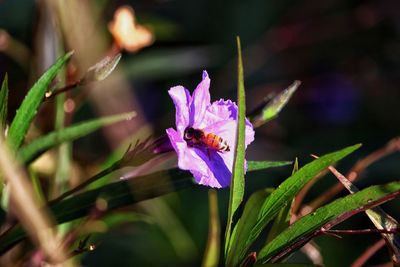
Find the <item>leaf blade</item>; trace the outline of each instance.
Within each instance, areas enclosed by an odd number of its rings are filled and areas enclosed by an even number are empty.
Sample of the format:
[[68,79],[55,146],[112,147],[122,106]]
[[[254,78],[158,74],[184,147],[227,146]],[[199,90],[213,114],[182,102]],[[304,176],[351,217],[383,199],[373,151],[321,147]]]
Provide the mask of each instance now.
[[[231,237],[233,242],[237,240],[242,238],[237,235],[242,235],[250,232],[253,225],[251,222],[255,222],[257,220],[259,212],[262,206],[264,199],[269,195],[270,195],[273,189],[267,189],[263,190],[260,190],[252,194],[246,203],[244,209],[242,216],[238,222],[235,227],[236,235]],[[239,265],[232,262],[235,260],[234,253],[236,246],[237,245],[233,245],[232,249],[229,251],[227,259],[226,266],[234,266]]]
[[244,82],[243,65],[241,51],[241,46],[240,39],[238,36],[237,39],[238,65],[238,82],[237,87],[238,105],[238,123],[236,133],[236,144],[232,177],[231,179],[230,194],[228,210],[228,217],[225,236],[225,254],[227,253],[228,247],[230,241],[232,222],[233,224],[233,217],[240,204],[242,201],[244,194],[244,179],[245,149],[245,113],[246,115],[245,96]]
[[88,134],[100,128],[123,120],[127,120],[133,118],[136,113],[134,112],[129,112],[105,117],[96,119],[88,120],[57,131],[52,132],[42,137],[38,138],[30,143],[22,147],[19,152],[19,157],[23,163],[28,164],[43,152],[57,145],[67,141],[71,141]]
[[382,185],[371,186],[358,192],[336,200],[318,209],[314,212],[303,217],[297,221],[288,228],[260,251],[258,261],[263,262],[268,260],[286,247],[298,240],[304,238],[304,242],[307,241],[317,233],[314,232],[322,227],[328,230],[333,226],[340,222],[357,213],[378,205],[390,200],[400,195],[400,182],[397,181]]
[[232,244],[231,252],[233,259],[233,265],[240,263],[250,246],[258,237],[267,225],[287,203],[289,203],[305,184],[321,171],[351,153],[361,146],[359,145],[354,145],[338,151],[327,154],[305,165],[287,179],[273,192],[265,200],[261,209],[260,210],[257,222],[251,227],[251,231],[247,233],[238,233],[237,238]]
[[290,165],[292,164],[292,161],[247,161],[248,169],[254,171],[259,170],[263,170],[276,167],[280,167]]
[[7,73],[6,73],[3,80],[0,92],[0,125],[2,130],[4,131],[6,128],[6,122],[8,110],[8,97],[9,93],[8,82],[8,77]]
[[[399,223],[391,216],[384,211],[381,207],[376,207],[366,210],[365,212],[371,221],[377,229],[394,229],[399,227]],[[389,251],[394,265],[400,262],[400,235],[396,234],[391,234],[381,233],[382,236],[386,243],[388,247],[390,247]],[[352,194],[360,190],[349,180],[334,167],[330,165],[329,169],[337,178],[342,185]]]
[[296,80],[287,88],[276,96],[269,102],[265,105],[265,106],[261,111],[261,113],[255,116],[253,120],[254,127],[258,127],[264,124],[277,117],[282,109],[284,108],[301,83],[300,81]]
[[63,56],[58,59],[56,63],[51,66],[39,79],[31,88],[25,97],[18,110],[10,126],[7,137],[8,144],[9,144],[11,149],[15,151],[20,147],[31,123],[36,115],[38,109],[49,85],[66,62],[71,56],[73,52],[69,52]]
[[[148,175],[129,180],[124,180],[108,184],[76,195],[72,198],[66,199],[56,204],[51,204],[50,207],[58,223],[62,223],[86,216],[96,204],[96,200],[101,197],[107,201],[109,210],[139,202],[143,200],[163,195],[177,190],[196,186],[192,181],[192,176],[189,172],[185,172],[177,168],[167,171],[160,172],[150,175]],[[7,251],[11,247],[21,240],[26,236],[22,229],[18,226],[4,233],[0,237],[0,255]],[[249,165],[249,172],[253,171],[252,165]],[[166,179],[168,176],[170,180]],[[154,186],[156,184],[159,186]]]

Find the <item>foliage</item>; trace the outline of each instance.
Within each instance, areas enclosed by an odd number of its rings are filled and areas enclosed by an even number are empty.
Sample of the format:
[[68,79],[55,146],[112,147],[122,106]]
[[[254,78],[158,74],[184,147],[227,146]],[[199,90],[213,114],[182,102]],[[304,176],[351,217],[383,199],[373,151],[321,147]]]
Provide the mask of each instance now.
[[[193,264],[193,257],[203,258],[202,266],[272,266],[276,263],[285,264],[289,256],[298,252],[302,246],[312,245],[313,238],[334,233],[333,227],[358,213],[365,211],[376,228],[361,231],[381,234],[391,252],[391,261],[398,265],[399,253],[399,227],[397,221],[379,206],[400,196],[400,181],[388,182],[376,185],[371,185],[359,190],[352,184],[353,180],[375,160],[398,150],[399,140],[376,155],[361,167],[355,167],[344,177],[333,166],[356,151],[361,145],[357,144],[323,155],[300,167],[296,158],[292,173],[275,187],[256,188],[248,187],[250,177],[255,178],[271,177],[272,169],[292,165],[291,161],[246,160],[245,132],[247,116],[256,128],[270,122],[279,115],[300,85],[300,81],[296,81],[286,89],[272,97],[266,98],[253,112],[249,112],[246,103],[245,81],[241,43],[237,36],[237,102],[238,108],[235,146],[230,148],[234,151],[233,169],[227,204],[219,199],[225,192],[208,188],[209,229],[205,252],[195,250],[200,247],[186,229],[187,225],[176,218],[179,211],[170,208],[185,191],[193,194],[206,188],[195,184],[191,173],[177,168],[170,161],[175,155],[171,144],[164,133],[159,138],[135,136],[136,144],[123,144],[122,149],[126,153],[119,153],[117,148],[112,148],[112,163],[96,169],[80,168],[85,177],[73,180],[72,172],[62,174],[63,186],[59,182],[63,168],[69,170],[75,164],[72,143],[102,128],[130,120],[142,119],[136,111],[97,118],[75,123],[73,117],[76,110],[70,111],[67,106],[69,99],[76,105],[86,96],[81,90],[73,94],[72,90],[93,83],[107,83],[121,58],[121,47],[110,49],[110,54],[88,69],[82,78],[72,80],[62,71],[73,66],[66,66],[74,53],[70,52],[62,56],[42,74],[26,94],[8,126],[8,119],[11,115],[9,101],[14,92],[9,90],[9,78],[5,74],[0,91],[0,169],[2,176],[0,222],[7,229],[0,234],[0,254],[4,255],[29,238],[33,246],[22,246],[19,256],[29,264],[38,258],[40,263],[64,262],[66,266],[73,266],[82,254],[87,256],[96,248],[95,241],[102,238],[99,232],[109,232],[110,228],[131,222],[158,226],[164,233],[158,235],[172,242],[183,242],[171,246],[182,265]],[[309,205],[303,204],[303,198],[314,182],[330,169],[351,194],[332,200],[335,194],[330,191],[320,193],[318,205],[313,202]],[[38,113],[56,102],[56,121],[50,130],[35,132],[35,124],[39,119]],[[56,149],[58,153],[54,171],[44,179],[36,166],[44,158],[52,154]],[[21,209],[27,202],[34,206],[40,220],[53,227],[43,232],[43,228],[29,221],[38,219],[28,211]],[[46,251],[46,232],[62,253],[57,257]],[[19,195],[10,187],[18,178],[29,196]],[[226,228],[221,230],[221,215],[227,213]],[[164,205],[150,204],[153,198],[158,198]],[[56,83],[56,76],[69,81]],[[129,70],[137,76],[144,70]],[[102,102],[105,110],[112,100]],[[135,30],[140,31],[140,25],[131,25]],[[156,213],[160,205],[165,213]],[[179,253],[182,248],[187,252],[190,256]],[[173,67],[164,73],[175,73]],[[221,233],[224,229],[226,233],[221,241]],[[8,167],[2,162],[12,162]],[[163,223],[164,217],[171,220]],[[10,221],[11,216],[15,216],[15,220]],[[207,206],[204,202],[197,205]]]

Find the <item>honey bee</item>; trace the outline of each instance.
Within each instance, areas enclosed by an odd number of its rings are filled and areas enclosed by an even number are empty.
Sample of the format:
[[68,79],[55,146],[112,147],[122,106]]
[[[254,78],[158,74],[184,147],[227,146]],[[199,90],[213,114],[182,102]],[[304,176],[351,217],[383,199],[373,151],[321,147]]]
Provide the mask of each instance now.
[[188,145],[193,147],[197,146],[201,146],[221,152],[229,152],[230,148],[228,144],[224,139],[217,135],[212,133],[207,133],[200,129],[195,129],[192,127],[187,127],[184,132],[184,139],[188,144]]

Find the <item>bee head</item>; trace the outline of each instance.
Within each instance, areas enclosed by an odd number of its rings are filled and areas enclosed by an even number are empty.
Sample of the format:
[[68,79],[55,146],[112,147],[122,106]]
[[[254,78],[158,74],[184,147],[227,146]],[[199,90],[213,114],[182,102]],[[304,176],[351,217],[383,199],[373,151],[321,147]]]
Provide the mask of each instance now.
[[187,127],[184,132],[184,137],[183,137],[185,141],[189,141],[193,139],[195,134],[195,132],[194,128],[190,127]]

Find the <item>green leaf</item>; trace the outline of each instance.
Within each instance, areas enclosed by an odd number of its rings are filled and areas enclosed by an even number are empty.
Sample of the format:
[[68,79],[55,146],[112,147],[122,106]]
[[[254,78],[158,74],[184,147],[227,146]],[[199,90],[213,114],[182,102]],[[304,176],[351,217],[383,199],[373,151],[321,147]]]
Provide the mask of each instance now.
[[[257,221],[260,210],[264,201],[271,193],[274,190],[270,188],[268,189],[261,190],[252,194],[246,203],[244,209],[242,216],[238,222],[235,227],[236,233],[235,237],[232,234],[232,241],[234,242],[239,238],[238,235],[242,235],[250,232],[253,226]],[[231,261],[235,258],[231,257],[234,255],[231,253],[235,245],[231,243],[232,250],[229,252],[228,257],[226,262],[226,266],[235,266],[235,264]]]
[[[266,243],[268,243],[284,230],[290,225],[290,221],[293,204],[295,203],[295,198],[292,198],[291,202],[285,204],[283,208],[280,210],[278,214],[274,220],[271,228],[266,239]],[[297,172],[299,168],[297,156],[296,158],[293,166],[292,175],[296,172]]]
[[278,116],[279,113],[288,102],[289,100],[300,85],[302,83],[299,81],[294,81],[289,87],[276,96],[269,102],[264,107],[259,115],[255,115],[254,119],[252,121],[254,127],[258,127],[264,124]]
[[246,110],[245,95],[244,82],[243,65],[242,60],[240,39],[241,38],[237,37],[238,63],[238,93],[237,91],[238,99],[238,124],[236,132],[236,143],[233,170],[230,188],[230,194],[228,210],[228,217],[225,236],[225,256],[228,250],[228,245],[230,241],[231,232],[231,228],[233,221],[233,217],[236,211],[243,200],[245,183],[244,179],[245,149],[245,118]]
[[7,137],[7,140],[11,148],[15,151],[20,147],[27,132],[31,123],[35,117],[38,109],[40,105],[48,87],[51,82],[55,77],[59,71],[70,57],[72,54],[71,52],[58,59],[56,63],[50,67],[32,87],[29,91],[16,113],[16,114],[10,126]]
[[35,193],[35,196],[39,205],[42,205],[46,203],[46,198],[41,185],[39,175],[34,171],[30,168],[29,169],[29,176],[31,179],[33,189]]
[[[156,197],[185,188],[193,187],[197,186],[192,181],[192,175],[188,172],[181,171],[178,169],[167,170],[140,177],[135,177],[134,179],[124,180],[105,185],[101,187],[78,194],[73,197],[63,200],[57,203],[51,203],[50,207],[56,220],[60,224],[88,215],[96,205],[97,198],[101,198],[107,202],[108,211],[142,201],[151,198]],[[0,236],[0,255],[7,251],[11,247],[20,241],[26,236],[21,226],[17,226]],[[249,164],[248,171],[251,173],[253,164]],[[102,172],[109,174],[106,170]]]
[[228,258],[234,258],[229,261],[234,265],[239,264],[245,256],[247,251],[251,245],[257,238],[270,221],[274,219],[281,209],[290,202],[306,183],[323,170],[341,159],[360,147],[360,145],[355,145],[323,156],[305,165],[287,179],[273,192],[264,200],[256,222],[248,222],[249,226],[250,232],[239,232],[236,239],[232,243]]
[[[383,185],[378,185],[369,187],[354,194],[338,199],[333,202],[318,209],[314,212],[303,217],[297,221],[288,228],[260,251],[258,258],[258,262],[265,262],[269,260],[274,256],[278,255],[284,249],[296,243],[296,248],[306,243],[313,237],[320,233],[319,231],[323,228],[327,230],[355,214],[383,203],[400,196],[400,182],[397,181]],[[283,253],[278,257],[280,258],[293,250],[293,245],[292,249]]]
[[247,162],[248,166],[248,169],[253,171],[258,170],[262,170],[270,168],[277,167],[286,166],[292,164],[292,162],[290,161],[249,161]]
[[9,92],[8,83],[8,78],[7,74],[5,74],[1,88],[0,93],[0,123],[1,129],[3,132],[6,128],[6,124],[8,108],[8,96]]
[[[380,207],[375,207],[365,211],[370,220],[374,224],[377,229],[394,229],[399,228],[399,223],[392,217],[388,214]],[[393,262],[400,262],[400,235],[394,234],[383,233],[381,234],[385,241],[388,247],[390,247],[389,251]],[[338,179],[348,191],[352,194],[360,190],[349,180],[332,166],[330,166],[329,169]]]
[[[51,203],[49,205],[54,217],[59,224],[85,216],[93,211],[99,198],[102,202],[106,203],[107,209],[112,210],[124,206],[136,203],[148,199],[159,196],[185,188],[194,186],[190,172],[181,171],[177,169],[166,171],[162,171],[132,179],[115,182],[96,189],[84,192],[75,196],[56,203]],[[8,249],[21,240],[26,236],[22,228],[18,226],[0,236],[0,255]]]
[[[377,229],[399,229],[399,223],[392,217],[388,214],[380,207],[376,207],[365,211],[370,220],[374,224]],[[394,264],[400,262],[400,236],[397,232],[397,234],[381,234],[385,241],[387,246],[390,248],[389,253],[391,254],[391,258]]]
[[26,164],[30,163],[42,153],[49,149],[62,143],[67,141],[71,141],[86,135],[100,128],[120,121],[132,119],[136,114],[134,111],[129,113],[125,113],[86,121],[52,132],[42,137],[36,139],[29,144],[25,145],[20,149],[19,154],[20,160]]
[[291,211],[293,203],[294,203],[294,199],[289,203],[291,204],[285,204],[285,206],[280,210],[278,214],[274,220],[271,228],[268,234],[266,241],[266,243],[268,243],[272,240],[289,226],[290,224]]

